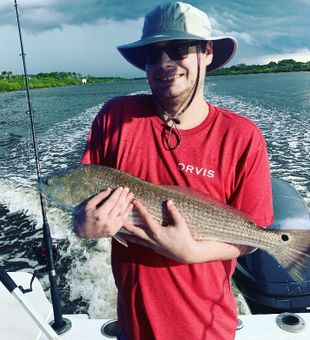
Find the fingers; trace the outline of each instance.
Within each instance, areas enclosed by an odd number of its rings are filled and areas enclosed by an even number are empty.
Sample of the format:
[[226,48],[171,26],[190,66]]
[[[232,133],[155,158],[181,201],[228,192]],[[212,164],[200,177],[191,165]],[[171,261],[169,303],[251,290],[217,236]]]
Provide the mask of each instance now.
[[124,235],[125,239],[130,242],[152,249],[154,252],[179,262],[187,263],[189,250],[192,249],[193,240],[187,225],[185,221],[176,207],[171,200],[167,201],[167,209],[169,214],[171,215],[172,223],[165,226],[163,226],[155,221],[152,216],[143,205],[142,203],[135,200],[134,202],[134,206],[145,224],[145,226],[141,228],[130,224],[125,224],[124,226],[132,235]]
[[[142,219],[145,223],[145,224],[149,226],[152,231],[154,232],[158,231],[157,223],[156,222],[153,217],[147,210],[143,205],[142,203],[136,200],[134,200],[134,206],[137,210]],[[172,218],[173,224],[175,226],[186,223],[184,219],[174,204],[172,200],[168,200],[167,203],[167,209]]]
[[113,193],[111,189],[111,191],[109,195],[108,195],[101,201],[96,205],[96,207],[98,211],[102,211],[106,213],[109,213],[113,207],[117,204],[119,198],[123,190],[123,187],[118,187],[120,188],[115,189]]
[[95,196],[87,203],[87,208],[91,210],[97,210],[97,214],[111,214],[111,217],[114,218],[120,213],[125,212],[128,206],[133,199],[133,195],[128,188],[119,187],[112,192],[112,188],[108,188]]
[[168,211],[170,214],[172,218],[176,225],[177,224],[181,222],[185,222],[184,218],[182,216],[175,205],[174,204],[172,200],[168,200],[167,203],[167,207]]
[[137,227],[131,224],[128,223],[123,225],[131,234],[124,234],[123,236],[126,240],[126,241],[130,242],[146,247],[153,249],[155,246],[156,248],[156,243],[148,234],[145,229],[141,228],[142,227]]
[[133,201],[133,195],[128,188],[119,187],[112,192],[112,188],[109,188],[100,193],[88,201],[86,205],[77,209],[74,219],[75,229],[78,235],[85,238],[93,238],[114,236],[128,219],[129,215],[133,208],[132,199]]
[[133,207],[133,205],[134,204],[130,203],[125,210],[121,215],[119,215],[120,224],[123,225],[128,221],[129,216],[132,211]]
[[133,235],[142,239],[148,239],[148,236],[144,228],[134,226],[133,224],[128,223],[124,223],[124,226],[126,230],[127,230]]
[[109,214],[109,218],[113,219],[117,218],[120,215],[124,215],[126,212],[133,199],[133,193],[129,191],[129,188],[125,188],[119,187],[121,188],[116,189],[109,200],[109,204],[106,204],[105,208],[106,208],[108,212],[108,209],[110,209]]
[[133,244],[138,244],[138,245],[146,247],[151,248],[151,246],[150,242],[147,241],[139,237],[132,235],[124,235],[124,239],[128,242],[135,243]]
[[151,242],[160,238],[160,235],[162,231],[162,226],[156,222],[152,215],[146,209],[140,201],[134,200],[134,207],[138,212],[142,220],[147,227],[147,228],[144,229],[138,228],[144,232],[144,234],[143,235],[141,231],[137,230],[137,234],[135,234],[136,236],[141,237]]
[[140,201],[134,200],[133,202],[134,206],[137,210],[140,216],[145,223],[147,225],[151,227],[152,226],[155,224],[156,224],[152,216],[143,205]]
[[94,208],[98,205],[110,195],[112,191],[112,189],[108,187],[107,189],[103,191],[96,195],[88,201],[88,205],[90,208]]

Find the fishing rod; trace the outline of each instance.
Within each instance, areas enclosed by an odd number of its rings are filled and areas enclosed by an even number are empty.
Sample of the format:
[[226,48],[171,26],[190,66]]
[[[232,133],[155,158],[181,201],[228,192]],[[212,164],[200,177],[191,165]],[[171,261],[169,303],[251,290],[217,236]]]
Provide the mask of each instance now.
[[[72,327],[70,320],[64,319],[62,315],[59,292],[57,284],[57,278],[54,261],[54,249],[49,226],[47,218],[44,198],[41,192],[39,192],[40,203],[43,226],[42,224],[43,232],[43,237],[47,263],[50,285],[51,297],[54,315],[54,321],[51,325],[58,334],[62,334]],[[41,182],[41,173],[37,140],[35,131],[32,105],[30,95],[30,90],[24,49],[20,22],[18,9],[17,0],[14,0],[14,4],[18,29],[22,60],[23,66],[25,87],[28,109],[27,113],[29,114],[34,152],[36,168],[37,181]]]

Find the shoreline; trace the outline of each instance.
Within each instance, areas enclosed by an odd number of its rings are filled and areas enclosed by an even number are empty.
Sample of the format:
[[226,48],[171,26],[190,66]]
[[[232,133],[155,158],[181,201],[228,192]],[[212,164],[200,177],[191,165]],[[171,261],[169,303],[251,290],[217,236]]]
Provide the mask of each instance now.
[[[126,78],[116,77],[94,77],[90,76],[84,77],[79,74],[74,73],[56,72],[50,73],[40,73],[36,75],[28,75],[29,89],[36,89],[57,87],[68,86],[87,86],[87,84],[91,84],[108,83],[126,80]],[[24,75],[8,75],[5,77],[4,75],[0,81],[0,93],[5,92],[9,92],[20,91],[25,90],[25,86]]]
[[302,62],[297,62],[292,59],[284,59],[278,62],[269,62],[268,64],[260,65],[252,65],[240,64],[234,65],[228,68],[222,68],[209,74],[213,76],[222,75],[231,75],[248,74],[271,73],[295,72],[310,71],[310,61],[304,63]]

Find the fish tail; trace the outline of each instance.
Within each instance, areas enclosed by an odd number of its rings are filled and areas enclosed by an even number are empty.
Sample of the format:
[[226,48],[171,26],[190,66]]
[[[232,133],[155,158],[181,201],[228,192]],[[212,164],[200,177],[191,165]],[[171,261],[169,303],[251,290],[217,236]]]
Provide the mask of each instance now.
[[286,231],[280,230],[276,232],[280,238],[281,242],[281,246],[276,247],[270,252],[276,259],[281,265],[295,281],[300,282],[305,280],[304,274],[307,269],[310,269],[310,231],[303,230],[299,231]]

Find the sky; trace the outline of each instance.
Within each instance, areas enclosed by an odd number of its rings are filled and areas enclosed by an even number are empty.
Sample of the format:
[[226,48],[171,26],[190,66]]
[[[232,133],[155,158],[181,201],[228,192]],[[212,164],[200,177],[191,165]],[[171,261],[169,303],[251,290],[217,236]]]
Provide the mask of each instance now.
[[[84,75],[105,76],[141,77],[145,74],[131,65],[117,51],[116,46],[133,42],[140,39],[145,14],[164,1],[153,0],[18,0],[18,5],[25,49],[28,73],[33,74],[41,72],[76,72]],[[262,64],[287,58],[305,62],[310,60],[310,0],[194,0],[188,2],[207,13],[211,22],[213,31],[212,36],[234,36],[238,42],[238,49],[234,58],[227,66],[243,63],[248,64]],[[15,15],[14,0],[0,0],[0,72],[9,70],[16,74],[22,74],[22,64],[20,56],[20,47]]]

